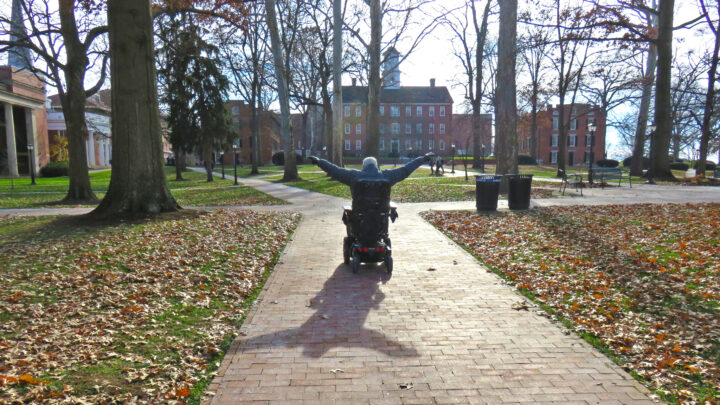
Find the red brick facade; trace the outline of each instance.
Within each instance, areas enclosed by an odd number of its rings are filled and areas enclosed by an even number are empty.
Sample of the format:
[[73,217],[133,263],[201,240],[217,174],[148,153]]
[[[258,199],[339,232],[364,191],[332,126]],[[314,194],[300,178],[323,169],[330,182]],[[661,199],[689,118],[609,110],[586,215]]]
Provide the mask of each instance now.
[[[453,114],[453,127],[452,140],[456,146],[456,152],[460,154],[464,153],[465,149],[469,148],[468,155],[472,155],[473,145],[473,118],[472,114]],[[493,118],[492,114],[480,114],[480,143],[485,146],[486,156],[492,155],[492,130]]]
[[[250,109],[249,105],[240,100],[228,100],[225,105],[231,117],[232,125],[239,138],[237,153],[239,160],[246,164],[251,164],[251,152],[252,148],[250,120]],[[260,112],[261,126],[260,130],[261,146],[261,160],[260,164],[269,164],[273,153],[281,150],[280,137],[279,119],[274,113],[267,111]],[[231,165],[234,163],[229,149],[224,155],[224,163]]]
[[[577,104],[573,105],[565,105],[565,124],[567,129],[566,166],[584,165],[589,161],[591,150],[594,154],[594,161],[603,159],[605,155],[606,127],[606,113],[597,106],[586,104]],[[560,118],[558,106],[547,105],[547,109],[538,113],[537,121],[538,125],[537,159],[539,164],[556,164],[556,159],[559,148],[559,129]],[[531,155],[530,130],[531,116],[527,114],[520,117],[518,121],[518,154],[523,155]],[[591,136],[588,126],[592,121],[596,126],[593,145],[591,149]]]

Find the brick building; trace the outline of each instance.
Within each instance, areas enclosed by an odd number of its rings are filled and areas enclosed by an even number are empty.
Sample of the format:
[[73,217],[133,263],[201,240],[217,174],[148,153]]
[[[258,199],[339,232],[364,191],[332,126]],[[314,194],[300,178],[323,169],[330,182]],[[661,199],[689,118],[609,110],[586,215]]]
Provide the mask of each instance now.
[[[452,118],[452,140],[456,146],[456,153],[459,155],[465,154],[465,150],[469,148],[468,155],[472,155],[473,147],[473,114],[454,114]],[[492,132],[493,118],[492,114],[480,114],[480,144],[485,146],[485,156],[491,155],[493,151],[492,146]]]
[[[441,154],[449,154],[452,135],[452,112],[453,100],[446,86],[435,86],[435,79],[430,79],[430,86],[400,86],[399,56],[396,50],[392,48],[385,53],[385,79],[380,94],[379,139],[379,151],[381,156],[392,156],[424,153],[431,151]],[[342,91],[343,107],[342,111],[344,136],[343,152],[344,156],[364,156],[367,136],[368,104],[368,88],[364,86],[357,86],[354,78],[352,86],[343,86]]]
[[[590,152],[594,152],[594,161],[603,159],[605,155],[606,125],[606,113],[598,106],[586,104],[575,104],[573,105],[565,105],[565,120],[567,131],[566,165],[570,166],[586,164],[590,161]],[[548,105],[545,110],[538,112],[537,121],[537,159],[539,164],[556,164],[558,151],[560,115],[558,105]],[[530,127],[532,119],[528,113],[518,118],[518,154],[523,155],[531,155]],[[595,123],[594,141],[588,129],[589,123]]]
[[[249,105],[241,100],[227,100],[226,107],[230,114],[232,125],[238,137],[236,156],[240,162],[250,164],[251,160],[252,142],[250,120],[251,117]],[[270,162],[273,153],[281,150],[279,117],[275,113],[268,111],[261,111],[259,117],[261,121],[260,127],[261,160],[260,164],[266,164]],[[232,153],[224,153],[224,164],[233,165]]]

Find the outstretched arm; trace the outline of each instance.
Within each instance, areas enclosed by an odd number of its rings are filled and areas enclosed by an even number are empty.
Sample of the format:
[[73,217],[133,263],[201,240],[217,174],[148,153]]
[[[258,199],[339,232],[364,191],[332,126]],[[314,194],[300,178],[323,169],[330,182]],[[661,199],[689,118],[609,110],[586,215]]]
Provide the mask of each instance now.
[[[351,185],[355,180],[357,176],[355,174],[356,170],[348,169],[343,168],[333,164],[328,161],[323,159],[315,158],[316,162],[312,162],[317,164],[321,169],[327,173],[334,179],[346,185]],[[313,161],[312,157],[310,161]]]
[[415,170],[421,165],[430,159],[433,155],[427,154],[428,155],[421,156],[411,161],[404,166],[396,169],[388,170],[384,170],[383,173],[385,177],[392,185],[398,183],[406,178]]

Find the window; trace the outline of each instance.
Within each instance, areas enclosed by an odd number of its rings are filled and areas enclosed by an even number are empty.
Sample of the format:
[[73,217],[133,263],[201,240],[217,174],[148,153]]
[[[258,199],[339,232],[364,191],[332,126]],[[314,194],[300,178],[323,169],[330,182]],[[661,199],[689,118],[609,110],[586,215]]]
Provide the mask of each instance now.
[[429,140],[428,142],[428,146],[430,150],[434,149],[434,140]]
[[399,123],[395,122],[394,121],[391,125],[391,133],[394,134],[399,134]]
[[410,139],[406,139],[405,142],[405,150],[410,150],[411,148],[411,141]]
[[572,111],[571,113],[572,115],[576,115],[577,113],[577,107],[572,107]]
[[344,106],[344,115],[345,117],[349,117],[350,115],[350,106]]
[[400,115],[399,111],[399,107],[397,106],[391,106],[391,116],[396,117],[398,117]]
[[558,134],[552,134],[551,139],[551,146],[553,147],[557,147],[558,145]]
[[557,159],[558,153],[557,151],[553,151],[551,152],[550,153],[550,161],[552,164],[556,164],[557,163]]
[[385,127],[384,123],[379,123],[379,132],[380,134],[384,134],[385,132]]
[[570,122],[570,130],[577,130],[577,119],[572,119]]
[[422,117],[423,111],[422,106],[417,106],[416,109],[416,116],[421,117]]
[[428,129],[428,133],[430,134],[434,134],[434,123],[430,123]]
[[444,117],[445,115],[445,106],[440,106],[439,109],[439,116]]
[[444,140],[440,140],[439,143],[439,149],[441,150],[445,150],[445,144]]
[[345,135],[349,135],[350,133],[350,125],[351,124],[347,123],[345,125],[344,131]]
[[355,116],[357,117],[361,117],[362,113],[361,108],[360,106],[356,106],[355,109]]
[[345,140],[345,145],[344,149],[347,151],[351,150],[351,144],[350,140]]
[[233,124],[235,128],[239,129],[240,127],[240,120],[237,118],[233,118]]
[[435,113],[435,108],[434,106],[430,106],[429,109],[428,116],[430,117],[434,117]]
[[411,116],[411,106],[406,106],[405,109],[405,115],[407,116]]
[[362,149],[362,141],[360,140],[356,140],[356,150],[358,150],[358,151]]
[[238,115],[239,113],[239,106],[233,106],[232,109],[232,114],[234,115]]
[[559,127],[559,119],[557,118],[553,118],[553,120],[552,129],[553,129],[557,130]]
[[416,149],[418,152],[422,150],[423,148],[422,143],[423,145],[422,139],[417,139],[416,142]]
[[440,123],[439,126],[439,133],[441,134],[445,134],[445,125],[444,123]]
[[585,137],[585,146],[587,147],[591,147],[592,145],[592,139],[590,134],[586,134]]
[[572,147],[576,147],[577,145],[577,135],[573,134],[572,133],[569,137],[569,146]]
[[422,130],[423,126],[422,123],[417,123],[416,126],[416,134],[422,134]]
[[355,133],[359,135],[359,133],[360,135],[362,131],[361,128],[361,124],[357,123],[355,129]]
[[385,149],[385,139],[383,138],[381,138],[380,141],[379,149],[382,151],[386,150]]
[[589,163],[589,159],[590,153],[588,152],[584,152],[584,159],[583,159],[585,164],[588,164]]
[[559,115],[559,111],[558,110],[554,110],[553,113],[553,115]]
[[385,110],[384,106],[380,106],[379,109],[381,117],[382,116],[384,116]]
[[411,125],[410,123],[406,123],[405,126],[405,134],[411,134]]

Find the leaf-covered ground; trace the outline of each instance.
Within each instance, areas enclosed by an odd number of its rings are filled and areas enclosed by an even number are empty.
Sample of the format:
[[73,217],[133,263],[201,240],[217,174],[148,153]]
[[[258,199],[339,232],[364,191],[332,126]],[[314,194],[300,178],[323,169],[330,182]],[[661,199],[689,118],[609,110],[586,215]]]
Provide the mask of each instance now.
[[535,209],[527,212],[484,215],[468,212],[429,212],[423,214],[426,219],[464,246],[515,286],[534,299],[600,348],[605,349],[625,367],[635,373],[669,402],[717,404],[720,400],[720,204],[666,205],[582,206]]
[[296,214],[221,211],[174,216],[149,222],[118,225],[84,225],[74,218],[0,218],[0,352],[0,403],[24,402],[29,403],[59,402],[76,403],[164,403],[181,402],[201,391],[205,380],[235,333],[249,301],[273,264],[299,219]]

